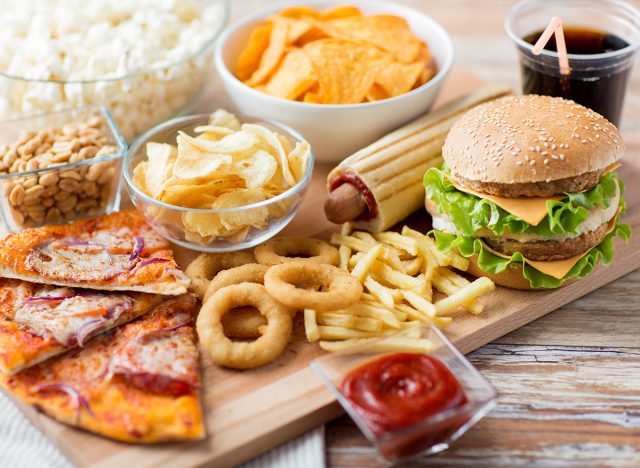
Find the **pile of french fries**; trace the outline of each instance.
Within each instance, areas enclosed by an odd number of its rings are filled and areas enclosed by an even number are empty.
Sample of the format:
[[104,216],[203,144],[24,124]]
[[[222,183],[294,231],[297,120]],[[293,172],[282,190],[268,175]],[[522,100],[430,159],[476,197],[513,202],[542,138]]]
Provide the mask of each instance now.
[[[431,323],[443,328],[449,325],[453,320],[452,314],[462,308],[473,315],[483,312],[483,305],[476,299],[496,288],[490,278],[482,277],[471,282],[452,269],[466,271],[469,261],[456,253],[443,253],[438,250],[433,239],[426,235],[405,226],[400,233],[391,231],[374,234],[358,231],[352,232],[348,223],[343,226],[342,233],[332,235],[331,242],[339,248],[341,267],[359,279],[363,285],[364,292],[359,302],[345,310],[325,311],[308,309],[304,311],[305,330],[308,340],[312,342],[319,341],[319,346],[328,351],[338,351],[357,345],[367,344],[375,347],[377,351],[399,350],[418,352],[429,352],[433,345],[427,340],[421,338],[420,324]],[[391,335],[387,340],[378,339]]]

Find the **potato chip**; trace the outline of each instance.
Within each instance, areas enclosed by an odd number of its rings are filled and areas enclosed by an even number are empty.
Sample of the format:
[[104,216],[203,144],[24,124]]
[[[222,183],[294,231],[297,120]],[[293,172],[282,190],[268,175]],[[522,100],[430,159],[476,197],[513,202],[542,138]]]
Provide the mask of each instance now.
[[249,226],[245,226],[244,228],[240,228],[236,233],[232,234],[226,236],[226,240],[232,243],[238,243],[244,241],[248,235],[250,228]]
[[372,16],[351,17],[330,21],[331,25],[343,33],[360,40],[364,41],[390,53],[401,62],[409,63],[416,60],[421,49],[422,41],[415,36],[404,19],[396,16],[388,15],[374,15]]
[[372,46],[338,39],[324,39],[307,44],[303,48],[314,67],[318,76],[318,80],[323,98],[327,102],[342,104],[352,104],[362,102],[379,72],[390,63],[391,59],[389,55]]
[[356,7],[352,5],[338,5],[325,9],[320,15],[321,18],[326,21],[328,20],[344,18],[351,17],[358,17],[362,16],[361,11]]
[[149,163],[146,170],[145,187],[148,194],[152,197],[158,197],[161,193],[163,184],[168,175],[169,163],[176,157],[177,153],[176,149],[171,145],[161,143],[149,142],[146,146],[146,152]]
[[177,138],[178,146],[178,154],[173,171],[175,177],[185,180],[194,179],[206,178],[217,172],[223,165],[231,164],[233,160],[231,156],[227,154],[203,151],[200,146],[196,146],[192,142],[194,139],[183,133],[180,133]]
[[180,131],[178,138],[195,148],[201,151],[211,153],[227,155],[248,152],[258,145],[260,141],[259,137],[252,132],[240,130],[217,141],[213,142],[192,137]]
[[387,95],[391,97],[406,93],[412,89],[426,66],[426,62],[416,62],[408,64],[397,62],[393,62],[380,71],[376,78],[376,82],[384,90]]
[[269,44],[260,58],[259,66],[247,81],[248,85],[253,86],[262,83],[271,75],[278,65],[285,51],[287,41],[289,26],[286,22],[275,22],[273,26],[269,39]]
[[302,101],[307,103],[322,104],[323,100],[319,93],[310,92],[306,92]]
[[233,131],[238,131],[242,128],[240,122],[237,117],[233,114],[229,112],[224,109],[218,109],[210,114],[208,121],[209,125],[216,127],[222,127],[227,128]]
[[149,161],[143,161],[136,165],[133,172],[133,181],[134,185],[138,187],[145,194],[149,195],[148,191],[146,187],[146,172],[149,165]]
[[305,142],[297,142],[294,150],[288,153],[289,166],[291,169],[292,174],[295,179],[299,181],[303,178],[307,170],[310,158],[310,154],[311,150],[308,142],[304,141]]
[[193,212],[187,212],[183,214],[183,221],[187,235],[186,236],[187,240],[194,242],[202,242],[211,236],[217,236],[225,230],[220,221],[219,213]]
[[204,183],[193,182],[189,183],[176,179],[175,182],[165,187],[160,198],[164,203],[191,208],[201,208],[206,209],[211,208],[212,203],[221,195],[230,191],[240,189],[244,187],[244,181],[236,176],[227,176],[223,178],[214,179]]
[[288,138],[276,132],[274,132],[279,140],[283,148],[284,152],[288,155],[292,150],[291,144]]
[[274,176],[278,168],[278,163],[272,155],[261,149],[259,149],[250,155],[239,158],[233,160],[230,171],[236,174],[246,181],[246,188],[255,188],[262,187],[268,183]]
[[194,132],[199,133],[198,138],[204,139],[208,141],[217,141],[225,136],[231,135],[235,131],[225,127],[209,125],[204,125],[202,126],[197,126],[194,130]]
[[248,44],[240,54],[236,62],[236,75],[243,81],[249,80],[258,68],[263,54],[269,45],[269,40],[273,27],[272,23],[268,23],[254,28],[250,35]]
[[312,7],[306,6],[293,6],[282,10],[277,14],[280,16],[294,18],[314,17],[319,17],[320,13]]
[[367,101],[371,102],[389,98],[389,94],[379,85],[375,82],[367,92],[366,97]]
[[[309,6],[299,6],[286,8],[270,17],[267,24],[272,26],[268,46],[263,49],[257,33],[251,37],[242,54],[245,58],[260,52],[260,63],[248,80],[244,71],[238,70],[236,75],[247,84],[260,91],[281,98],[316,104],[349,104],[382,100],[405,93],[425,83],[433,77],[437,70],[428,46],[412,32],[407,21],[401,17],[385,14],[363,16],[358,7],[351,5],[335,5],[321,11]],[[371,77],[375,71],[385,69],[375,87]],[[334,44],[330,48],[325,41],[330,39],[341,40],[342,49]],[[380,68],[380,59],[394,66]],[[311,65],[301,57],[300,50],[304,52]],[[318,78],[313,81],[314,71]],[[389,58],[381,59],[386,53]]]
[[294,44],[301,37],[305,34],[311,30],[312,26],[310,23],[303,20],[293,18],[279,15],[274,15],[270,20],[274,22],[283,22],[287,24],[288,28],[287,40],[287,44]]
[[266,85],[265,92],[275,96],[287,99],[295,100],[309,89],[317,80],[314,70],[311,63],[305,54],[301,49],[294,48],[287,53],[276,71]]
[[243,124],[241,129],[250,132],[259,137],[263,144],[264,144],[270,149],[274,151],[280,166],[285,182],[290,186],[295,185],[296,181],[292,175],[290,170],[287,156],[284,151],[284,149],[280,141],[275,134],[263,126],[254,124]]
[[[235,211],[223,212],[219,213],[220,221],[223,227],[230,230],[247,226],[251,226],[259,229],[263,229],[268,225],[269,209],[265,206],[259,206]],[[221,209],[238,207],[242,207],[267,200],[267,195],[260,189],[241,189],[221,195],[211,207],[215,209]]]

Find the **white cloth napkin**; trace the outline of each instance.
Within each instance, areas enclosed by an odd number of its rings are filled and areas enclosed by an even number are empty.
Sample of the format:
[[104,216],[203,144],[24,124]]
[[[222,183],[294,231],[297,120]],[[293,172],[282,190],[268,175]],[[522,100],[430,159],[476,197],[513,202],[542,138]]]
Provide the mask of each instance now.
[[[49,442],[43,434],[35,428],[11,401],[0,391],[0,467],[13,468],[72,468],[71,464],[53,444]],[[324,428],[320,427],[261,456],[243,466],[243,468],[296,468],[300,467],[311,468],[323,468],[325,464],[324,435]]]

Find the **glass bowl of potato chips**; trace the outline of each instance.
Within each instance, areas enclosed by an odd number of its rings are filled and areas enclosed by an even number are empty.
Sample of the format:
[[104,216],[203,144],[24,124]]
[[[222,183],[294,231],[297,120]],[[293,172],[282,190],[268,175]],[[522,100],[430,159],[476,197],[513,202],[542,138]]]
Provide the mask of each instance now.
[[210,115],[205,114],[180,117],[154,127],[133,143],[124,161],[124,175],[128,191],[135,206],[153,228],[170,241],[187,248],[208,252],[225,252],[250,248],[276,235],[292,220],[303,198],[310,181],[314,163],[314,155],[309,143],[294,130],[283,125],[246,116],[237,116],[219,108]]

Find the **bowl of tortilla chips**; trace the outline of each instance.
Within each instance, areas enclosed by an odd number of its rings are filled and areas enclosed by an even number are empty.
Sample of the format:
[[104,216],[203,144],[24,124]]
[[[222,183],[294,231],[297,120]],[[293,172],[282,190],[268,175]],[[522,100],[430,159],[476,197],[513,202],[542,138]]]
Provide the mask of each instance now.
[[317,161],[336,163],[404,123],[429,111],[453,62],[453,46],[445,30],[433,19],[409,7],[390,2],[370,0],[355,0],[347,5],[327,0],[271,5],[233,24],[225,31],[216,45],[215,64],[224,86],[235,105],[242,112],[270,120],[278,120],[295,128],[312,144]]

